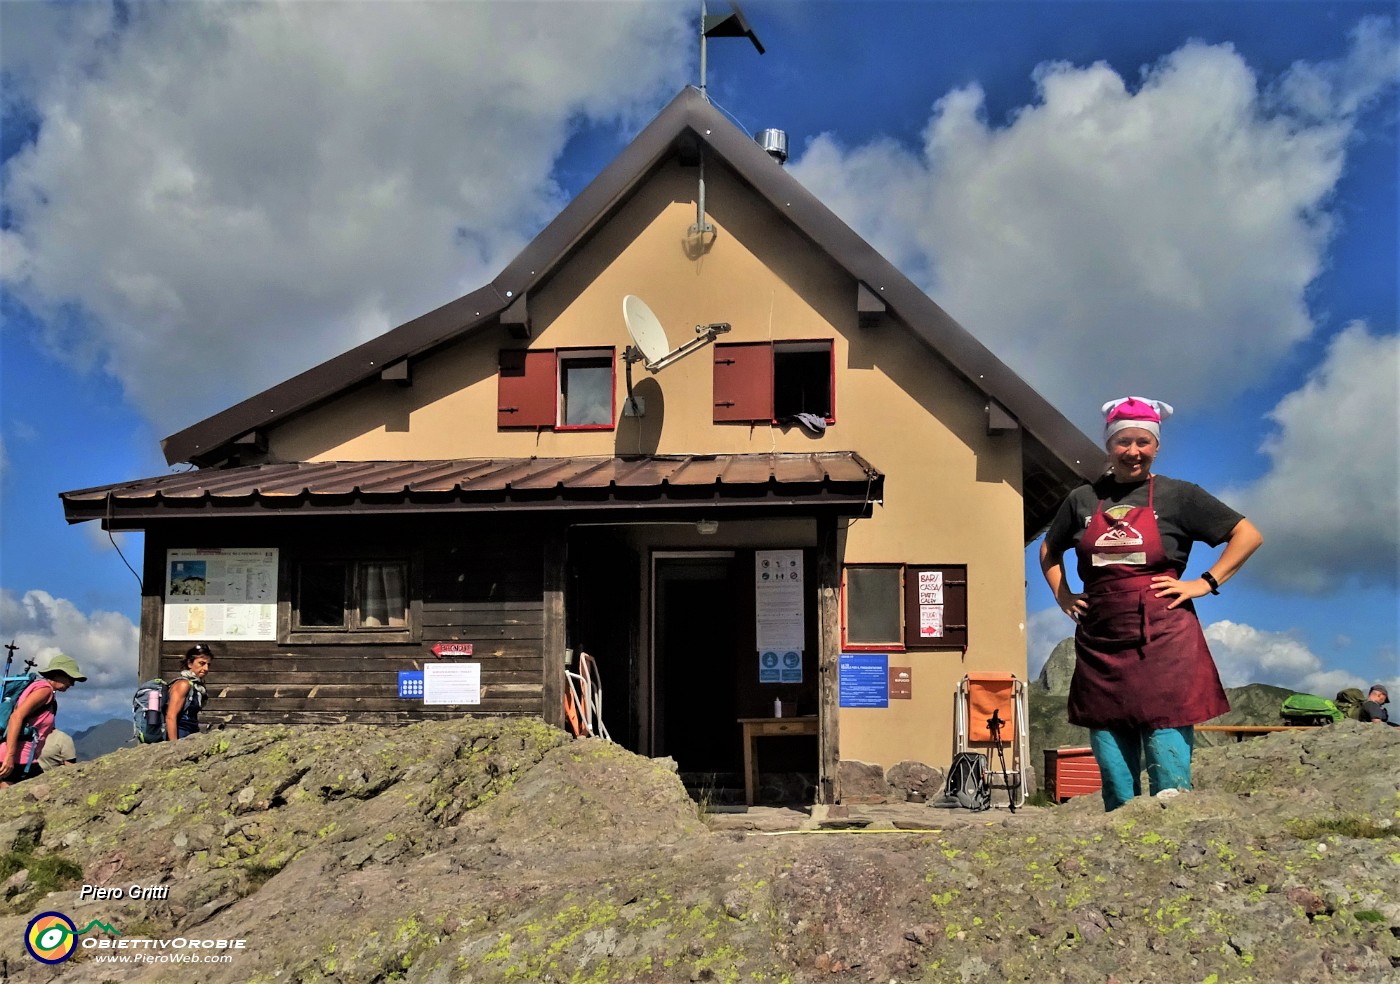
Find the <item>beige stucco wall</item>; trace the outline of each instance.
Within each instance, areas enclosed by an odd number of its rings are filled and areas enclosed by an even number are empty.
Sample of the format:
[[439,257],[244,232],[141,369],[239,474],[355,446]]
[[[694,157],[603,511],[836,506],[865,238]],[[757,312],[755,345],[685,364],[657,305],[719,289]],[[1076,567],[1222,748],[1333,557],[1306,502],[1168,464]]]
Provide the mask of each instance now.
[[892,701],[889,709],[846,709],[841,712],[841,757],[888,765],[908,758],[942,764],[951,759],[953,695],[964,672],[979,669],[1011,670],[1025,679],[1024,584],[1019,434],[986,435],[985,398],[950,372],[922,343],[892,320],[869,330],[856,325],[854,280],[803,239],[725,170],[712,165],[707,175],[708,218],[718,231],[708,249],[698,253],[688,230],[695,220],[695,170],[665,167],[558,274],[528,297],[536,347],[614,347],[618,355],[629,342],[621,315],[621,297],[632,292],[647,300],[676,346],[690,338],[695,324],[728,321],[733,329],[721,341],[832,338],[837,366],[836,421],[819,439],[800,429],[711,423],[712,357],[705,348],[650,378],[640,365],[634,373],[648,413],[640,421],[619,416],[626,390],[620,365],[617,375],[618,429],[614,432],[501,431],[496,428],[497,350],[521,345],[494,327],[413,366],[413,386],[374,385],[281,426],[269,435],[272,455],[287,460],[427,459],[490,456],[857,451],[885,474],[885,497],[872,518],[853,522],[846,537],[845,562],[901,562],[969,565],[969,652],[891,653],[890,664],[913,666],[913,700]]

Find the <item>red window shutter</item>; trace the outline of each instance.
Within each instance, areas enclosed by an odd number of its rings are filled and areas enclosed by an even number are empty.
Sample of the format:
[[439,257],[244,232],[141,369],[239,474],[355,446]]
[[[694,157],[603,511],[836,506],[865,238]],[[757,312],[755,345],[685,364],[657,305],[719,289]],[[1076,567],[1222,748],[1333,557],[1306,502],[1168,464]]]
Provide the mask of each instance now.
[[771,421],[773,412],[773,352],[771,342],[719,344],[715,346],[713,384],[715,422],[751,421]]
[[557,405],[556,356],[554,350],[507,349],[500,351],[500,369],[498,377],[498,428],[553,427],[556,421]]

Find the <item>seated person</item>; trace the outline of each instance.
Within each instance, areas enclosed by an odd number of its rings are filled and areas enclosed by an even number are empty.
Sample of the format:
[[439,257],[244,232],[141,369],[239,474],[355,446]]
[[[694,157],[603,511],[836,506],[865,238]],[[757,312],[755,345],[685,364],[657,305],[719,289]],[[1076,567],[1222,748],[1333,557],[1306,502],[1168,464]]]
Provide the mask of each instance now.
[[1394,726],[1400,726],[1400,720],[1390,721],[1385,706],[1388,702],[1388,689],[1383,685],[1378,683],[1371,686],[1367,699],[1362,703],[1359,718],[1363,722],[1369,722],[1376,721]]

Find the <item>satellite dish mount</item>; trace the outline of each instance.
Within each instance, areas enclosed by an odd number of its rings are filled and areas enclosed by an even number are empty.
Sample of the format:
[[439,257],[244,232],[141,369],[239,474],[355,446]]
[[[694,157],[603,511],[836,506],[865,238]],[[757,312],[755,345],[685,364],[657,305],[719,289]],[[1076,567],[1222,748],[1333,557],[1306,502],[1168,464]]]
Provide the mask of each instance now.
[[625,348],[622,357],[625,365],[627,392],[627,413],[632,416],[642,416],[643,412],[633,395],[632,366],[640,361],[648,371],[654,374],[694,351],[714,341],[715,337],[731,330],[730,323],[698,324],[694,326],[695,337],[672,350],[664,330],[654,313],[638,296],[628,294],[623,298],[623,318],[633,344]]

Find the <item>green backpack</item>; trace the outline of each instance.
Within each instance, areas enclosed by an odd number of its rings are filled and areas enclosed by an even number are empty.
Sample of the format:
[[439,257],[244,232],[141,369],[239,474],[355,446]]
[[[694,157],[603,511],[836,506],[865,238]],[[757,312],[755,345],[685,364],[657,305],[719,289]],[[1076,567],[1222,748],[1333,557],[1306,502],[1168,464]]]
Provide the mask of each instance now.
[[1321,725],[1333,723],[1344,719],[1345,715],[1332,700],[1309,694],[1293,694],[1282,701],[1280,713],[1284,725]]
[[1367,696],[1358,688],[1348,688],[1337,692],[1334,703],[1347,719],[1360,720],[1361,707]]

